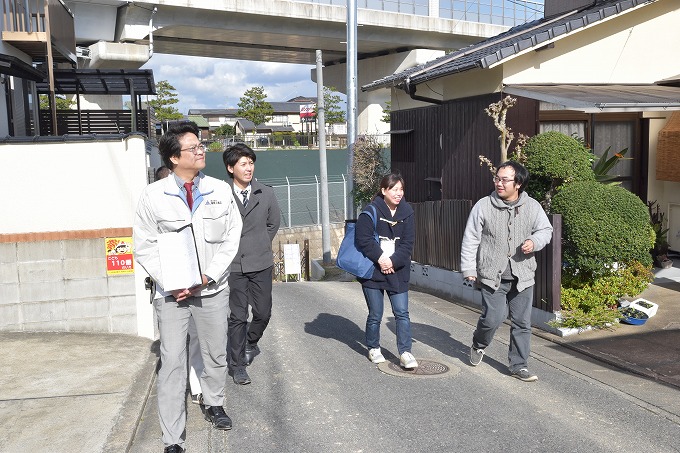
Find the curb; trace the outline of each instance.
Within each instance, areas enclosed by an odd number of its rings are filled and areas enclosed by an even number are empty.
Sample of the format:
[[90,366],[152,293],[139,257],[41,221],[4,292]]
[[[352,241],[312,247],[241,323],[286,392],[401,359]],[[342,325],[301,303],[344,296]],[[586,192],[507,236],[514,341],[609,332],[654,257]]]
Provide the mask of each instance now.
[[158,340],[151,343],[150,350],[144,364],[139,371],[133,378],[127,395],[102,451],[106,453],[113,452],[129,452],[131,448],[156,378],[156,371],[160,360],[158,354],[160,342]]
[[578,352],[588,357],[617,368],[623,371],[629,372],[680,390],[680,386],[676,382],[670,381],[664,376],[658,374],[648,369],[612,356],[587,349],[574,346],[568,342],[561,340],[561,337],[552,336],[541,331],[536,331],[536,329],[532,329],[532,334],[537,336],[547,341],[573,351]]

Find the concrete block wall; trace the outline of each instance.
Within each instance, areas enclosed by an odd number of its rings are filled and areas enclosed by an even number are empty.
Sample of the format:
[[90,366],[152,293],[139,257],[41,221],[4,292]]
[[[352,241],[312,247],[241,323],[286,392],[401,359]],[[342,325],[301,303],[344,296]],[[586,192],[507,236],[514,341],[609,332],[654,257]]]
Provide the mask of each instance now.
[[[280,242],[282,249],[284,244],[289,243],[299,243],[302,248],[305,239],[309,239],[310,253],[310,259],[323,259],[322,229],[320,225],[309,226],[288,228],[281,228],[277,233],[272,243],[273,250],[277,252]],[[344,222],[330,224],[331,250],[331,255],[333,259],[337,256],[337,251],[344,236]]]
[[90,238],[86,239],[64,239],[44,241],[0,243],[0,331],[81,331],[138,334],[136,284],[134,275],[107,275],[104,238]]

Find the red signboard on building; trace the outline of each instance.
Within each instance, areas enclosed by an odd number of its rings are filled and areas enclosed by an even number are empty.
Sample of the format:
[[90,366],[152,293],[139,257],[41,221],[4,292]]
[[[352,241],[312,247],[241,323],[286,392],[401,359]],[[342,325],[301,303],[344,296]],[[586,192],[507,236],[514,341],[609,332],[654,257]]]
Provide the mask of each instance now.
[[307,122],[315,120],[315,112],[316,104],[304,104],[300,106],[300,117],[302,122]]

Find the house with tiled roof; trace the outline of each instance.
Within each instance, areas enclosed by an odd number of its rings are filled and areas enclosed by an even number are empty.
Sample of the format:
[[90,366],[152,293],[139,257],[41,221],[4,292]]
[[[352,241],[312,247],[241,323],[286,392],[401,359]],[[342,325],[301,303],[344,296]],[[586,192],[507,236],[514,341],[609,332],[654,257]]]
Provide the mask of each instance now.
[[407,182],[407,199],[414,202],[441,199],[477,200],[493,189],[487,168],[480,166],[479,155],[486,155],[496,164],[500,158],[499,133],[484,108],[510,94],[518,103],[509,110],[507,122],[515,134],[535,135],[545,131],[555,130],[582,138],[598,155],[610,147],[613,152],[628,148],[627,160],[621,160],[614,170],[623,185],[644,200],[657,200],[669,219],[671,249],[680,250],[680,76],[680,59],[676,58],[673,49],[680,40],[680,1],[674,0],[546,0],[544,18],[515,27],[494,37],[364,85],[362,91],[391,88],[391,167],[401,170]]
[[[274,111],[271,119],[263,125],[257,125],[257,129],[258,133],[270,133],[274,131],[297,132],[307,132],[307,125],[301,120],[300,113],[301,105],[316,104],[317,98],[313,97],[298,96],[285,102],[269,102]],[[191,116],[201,116],[205,118],[208,123],[211,131],[225,124],[237,127],[237,133],[243,133],[254,130],[254,126],[251,122],[239,117],[237,113],[239,109],[190,109],[188,113]]]

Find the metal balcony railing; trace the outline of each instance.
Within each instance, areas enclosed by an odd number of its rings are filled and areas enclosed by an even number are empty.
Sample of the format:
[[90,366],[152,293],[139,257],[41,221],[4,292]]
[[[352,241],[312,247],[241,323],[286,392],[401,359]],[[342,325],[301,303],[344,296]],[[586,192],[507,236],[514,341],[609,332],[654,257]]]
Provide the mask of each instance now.
[[[132,114],[131,110],[84,110],[79,112],[75,110],[57,110],[57,128],[59,135],[123,134],[134,132],[140,132],[152,137],[151,125],[153,121],[147,111],[141,111],[137,114],[135,131],[133,129]],[[41,135],[53,135],[52,118],[50,110],[40,110],[40,127]]]

